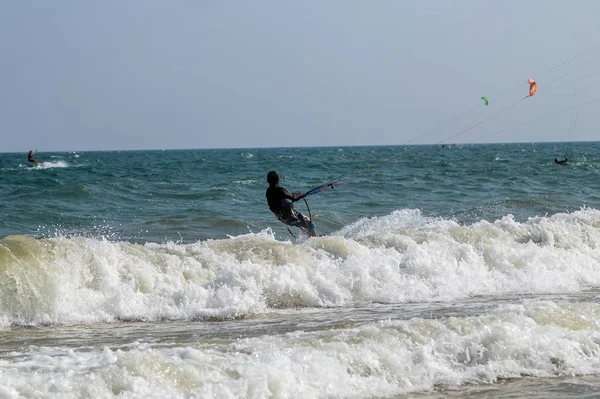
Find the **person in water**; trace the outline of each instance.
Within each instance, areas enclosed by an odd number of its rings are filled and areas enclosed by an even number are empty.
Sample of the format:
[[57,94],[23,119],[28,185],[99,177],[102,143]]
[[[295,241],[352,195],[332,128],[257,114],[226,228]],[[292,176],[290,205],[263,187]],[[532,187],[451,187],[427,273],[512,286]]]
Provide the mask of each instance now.
[[564,160],[560,160],[557,158],[556,157],[554,161],[556,164],[560,164],[564,165],[567,164],[568,159],[566,155]]
[[28,156],[28,161],[33,163],[35,165],[33,166],[38,166],[38,161],[33,158],[33,156],[37,153],[37,149],[34,151],[29,151]]
[[310,236],[316,236],[314,225],[306,216],[301,213],[294,210],[292,203],[305,197],[306,193],[301,193],[293,194],[283,187],[279,186],[280,179],[276,171],[270,171],[267,176],[267,182],[270,184],[266,191],[266,196],[269,208],[280,221],[288,225],[298,227],[306,234]]

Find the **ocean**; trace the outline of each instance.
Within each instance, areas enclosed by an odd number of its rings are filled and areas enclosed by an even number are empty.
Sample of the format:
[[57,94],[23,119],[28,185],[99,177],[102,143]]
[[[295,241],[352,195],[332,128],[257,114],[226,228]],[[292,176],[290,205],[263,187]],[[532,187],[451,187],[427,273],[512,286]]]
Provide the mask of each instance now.
[[[440,398],[444,397],[505,398],[597,397],[600,387],[600,142],[570,143],[462,144],[406,146],[37,153],[38,168],[27,163],[27,153],[0,153],[0,398]],[[278,222],[265,204],[266,174],[275,169],[289,192],[304,192],[339,178],[342,184],[295,203],[295,209],[311,217],[320,236],[308,238]],[[568,165],[554,164],[568,152]]]

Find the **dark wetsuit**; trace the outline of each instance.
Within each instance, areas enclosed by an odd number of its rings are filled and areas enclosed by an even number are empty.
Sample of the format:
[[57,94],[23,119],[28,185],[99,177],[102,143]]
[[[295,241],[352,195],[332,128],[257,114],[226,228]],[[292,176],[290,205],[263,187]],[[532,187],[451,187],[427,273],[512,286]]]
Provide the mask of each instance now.
[[314,230],[311,221],[301,213],[295,211],[291,201],[296,201],[304,197],[302,194],[294,195],[284,188],[279,186],[270,186],[266,191],[266,196],[269,208],[280,221],[288,225],[298,227],[310,235],[314,235]]
[[28,155],[28,161],[34,163],[34,165],[37,165],[37,161],[33,158],[34,152],[32,151],[30,151]]
[[566,165],[567,163],[567,158],[566,158],[563,160],[558,160],[558,158],[557,158],[553,161],[557,164],[558,164]]

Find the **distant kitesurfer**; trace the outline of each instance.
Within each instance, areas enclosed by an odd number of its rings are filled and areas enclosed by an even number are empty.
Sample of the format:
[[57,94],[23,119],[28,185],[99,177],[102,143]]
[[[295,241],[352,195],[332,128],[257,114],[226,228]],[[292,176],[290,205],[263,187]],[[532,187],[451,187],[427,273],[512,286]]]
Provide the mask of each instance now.
[[35,165],[33,166],[38,166],[38,161],[33,158],[33,156],[37,153],[37,149],[34,151],[29,151],[28,156],[28,161],[33,163]]
[[566,165],[568,160],[567,156],[566,155],[564,160],[560,160],[557,158],[555,158],[554,162],[557,164]]
[[288,190],[283,187],[279,186],[280,179],[278,175],[275,171],[270,171],[267,176],[269,187],[266,191],[266,196],[269,208],[280,221],[288,225],[298,227],[306,234],[310,236],[316,236],[314,225],[306,216],[301,213],[294,210],[292,203],[305,197],[306,193],[291,194]]

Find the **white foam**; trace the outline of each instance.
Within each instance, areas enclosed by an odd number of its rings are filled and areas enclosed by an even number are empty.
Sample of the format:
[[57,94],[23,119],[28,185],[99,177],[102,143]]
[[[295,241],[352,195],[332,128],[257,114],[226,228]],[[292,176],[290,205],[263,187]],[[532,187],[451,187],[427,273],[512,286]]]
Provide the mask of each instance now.
[[246,180],[237,180],[232,182],[232,184],[249,185],[255,184],[257,181],[255,180],[250,179]]
[[6,396],[123,397],[316,397],[384,397],[468,384],[486,384],[509,378],[570,376],[600,373],[600,332],[596,317],[600,310],[600,304],[580,304],[527,301],[520,305],[504,306],[487,315],[459,318],[454,317],[429,320],[418,318],[402,321],[380,321],[351,328],[269,335],[234,340],[194,341],[183,346],[159,345],[137,342],[123,349],[77,349],[32,347],[7,361],[0,362],[0,392]]
[[60,168],[65,168],[69,167],[68,163],[67,162],[63,160],[58,160],[60,161],[49,161],[39,162],[38,165],[37,169],[41,169]]
[[416,211],[399,211],[383,217],[361,220],[332,236],[312,238],[298,244],[277,241],[270,231],[184,245],[175,243],[142,245],[86,238],[56,238],[37,240],[26,237],[8,237],[0,242],[0,287],[6,299],[0,303],[3,324],[78,323],[111,321],[116,319],[139,320],[214,318],[220,319],[265,312],[273,308],[348,306],[366,302],[390,303],[447,301],[476,296],[548,293],[572,293],[600,286],[600,252],[600,211],[585,209],[574,213],[533,218],[522,224],[509,215],[492,223],[482,221],[465,227],[449,220],[424,218]]

